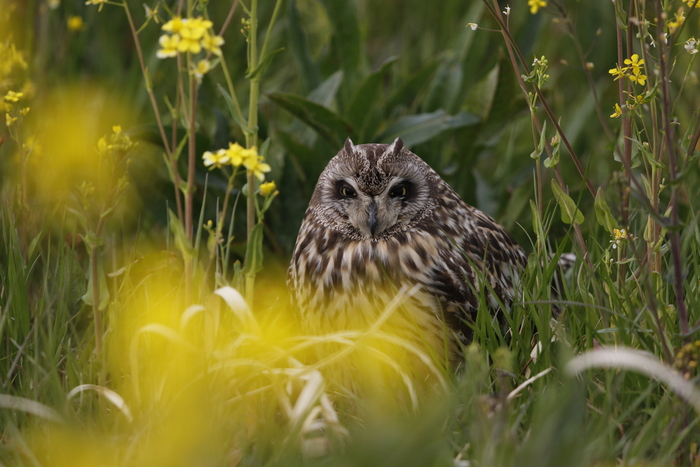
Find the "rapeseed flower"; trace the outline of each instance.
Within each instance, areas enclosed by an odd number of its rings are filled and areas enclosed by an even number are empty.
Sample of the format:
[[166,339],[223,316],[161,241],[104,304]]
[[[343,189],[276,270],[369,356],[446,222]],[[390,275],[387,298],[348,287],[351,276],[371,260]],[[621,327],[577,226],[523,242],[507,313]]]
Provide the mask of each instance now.
[[5,114],[6,119],[6,123],[7,127],[9,127],[13,125],[17,120],[19,118],[15,117],[14,117],[8,113]]
[[74,31],[75,32],[84,29],[85,25],[82,17],[80,16],[70,16],[67,20],[67,26],[70,31]]
[[205,74],[209,72],[211,68],[211,64],[210,61],[205,59],[206,60],[200,60],[196,65],[194,68],[194,73],[195,77],[199,80],[201,80],[204,75]]
[[623,68],[616,64],[616,68],[615,68],[609,70],[609,74],[613,75],[615,81],[626,76],[626,73],[628,69],[629,68],[625,67]]
[[220,46],[224,44],[224,39],[220,36],[213,35],[213,36],[206,33],[203,37],[201,41],[201,46],[206,50],[217,56],[221,56],[222,52]]
[[277,188],[275,183],[276,182],[272,181],[270,182],[262,183],[260,186],[260,193],[261,195],[266,197],[275,192]]
[[547,3],[546,1],[542,0],[528,0],[528,5],[530,8],[530,13],[532,14],[536,14],[540,8],[542,8],[546,7]]
[[221,149],[215,152],[207,151],[203,154],[204,165],[210,168],[208,170],[212,170],[215,168],[221,168],[225,165],[230,164],[231,160],[225,149]]
[[157,58],[175,57],[178,53],[180,40],[180,36],[176,35],[168,36],[169,35],[164,35],[160,37],[159,42],[162,48],[156,52]]
[[612,118],[617,118],[621,116],[622,114],[622,110],[619,104],[615,102],[614,107],[614,113],[609,116]]
[[229,148],[225,150],[231,159],[231,163],[235,168],[243,165],[247,167],[257,161],[258,155],[257,148],[253,147],[249,149],[244,148],[237,143],[229,143]]
[[247,169],[260,181],[262,182],[266,176],[263,174],[270,172],[271,168],[268,164],[263,162],[263,158],[259,156],[254,159],[248,159],[244,164]]
[[9,103],[16,103],[24,96],[24,92],[17,92],[10,90],[3,98],[4,102]]

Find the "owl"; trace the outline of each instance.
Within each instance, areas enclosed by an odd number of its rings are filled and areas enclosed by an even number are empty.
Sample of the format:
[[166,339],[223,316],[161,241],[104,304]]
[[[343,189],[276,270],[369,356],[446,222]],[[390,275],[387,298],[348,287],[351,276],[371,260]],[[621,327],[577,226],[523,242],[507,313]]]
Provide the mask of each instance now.
[[398,137],[392,144],[353,144],[350,138],[321,174],[302,222],[288,271],[288,284],[303,325],[308,332],[319,335],[346,330],[371,329],[400,292],[407,296],[382,326],[401,338],[427,346],[429,350],[442,356],[458,353],[461,344],[469,343],[473,334],[470,327],[482,298],[494,313],[502,307],[508,308],[513,300],[519,276],[526,262],[526,255],[510,235],[489,216],[469,205],[424,161],[405,147]]

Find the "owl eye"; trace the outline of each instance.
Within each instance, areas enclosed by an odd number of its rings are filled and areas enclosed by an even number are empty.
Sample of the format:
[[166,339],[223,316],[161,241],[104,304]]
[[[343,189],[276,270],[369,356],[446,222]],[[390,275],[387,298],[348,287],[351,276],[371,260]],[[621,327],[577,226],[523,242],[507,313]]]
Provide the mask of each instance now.
[[392,188],[392,189],[389,194],[390,198],[400,197],[404,197],[408,195],[408,188],[405,184],[401,184]]
[[340,189],[340,194],[344,197],[348,197],[348,198],[352,197],[356,197],[357,195],[356,191],[352,188],[348,186],[341,186]]

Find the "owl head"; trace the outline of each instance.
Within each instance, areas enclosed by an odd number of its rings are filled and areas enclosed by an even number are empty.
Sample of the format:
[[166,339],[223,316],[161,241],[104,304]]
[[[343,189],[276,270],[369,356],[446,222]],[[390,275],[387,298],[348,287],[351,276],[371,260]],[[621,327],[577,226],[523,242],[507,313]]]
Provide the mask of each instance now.
[[385,238],[399,232],[406,230],[432,212],[435,207],[436,186],[440,178],[425,162],[404,147],[403,141],[398,137],[392,144],[369,144],[354,145],[348,137],[343,148],[328,164],[320,177],[309,205],[322,224],[356,240]]

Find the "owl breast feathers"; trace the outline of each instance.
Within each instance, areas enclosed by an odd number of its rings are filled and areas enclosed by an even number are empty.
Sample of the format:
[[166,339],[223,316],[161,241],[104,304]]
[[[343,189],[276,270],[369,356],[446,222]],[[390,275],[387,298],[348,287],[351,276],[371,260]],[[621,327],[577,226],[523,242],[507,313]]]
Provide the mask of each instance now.
[[371,144],[355,145],[348,139],[343,148],[328,164],[319,179],[302,223],[288,273],[288,280],[292,296],[306,331],[317,334],[347,330],[368,329],[400,290],[412,289],[413,293],[385,325],[399,335],[417,340],[439,349],[445,347],[446,328],[451,350],[455,350],[458,341],[469,342],[472,334],[469,325],[478,307],[480,295],[485,297],[491,310],[498,310],[500,303],[507,307],[512,303],[519,272],[526,262],[526,256],[510,235],[489,216],[469,205],[424,161],[404,147],[403,141],[399,138],[391,144]]

